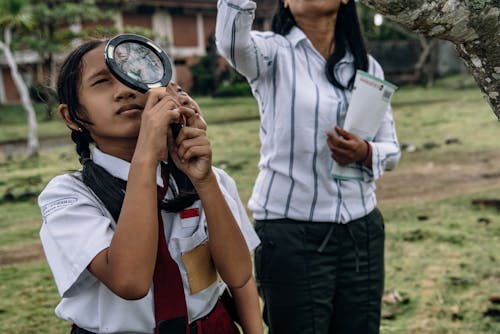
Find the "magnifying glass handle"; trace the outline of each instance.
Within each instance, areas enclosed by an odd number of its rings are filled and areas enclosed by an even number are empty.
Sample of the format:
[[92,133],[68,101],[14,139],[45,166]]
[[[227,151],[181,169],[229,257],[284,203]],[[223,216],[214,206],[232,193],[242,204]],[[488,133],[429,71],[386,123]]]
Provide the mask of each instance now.
[[182,127],[182,124],[178,123],[172,123],[171,125],[170,123],[171,129],[173,133],[174,138],[178,138],[177,137]]

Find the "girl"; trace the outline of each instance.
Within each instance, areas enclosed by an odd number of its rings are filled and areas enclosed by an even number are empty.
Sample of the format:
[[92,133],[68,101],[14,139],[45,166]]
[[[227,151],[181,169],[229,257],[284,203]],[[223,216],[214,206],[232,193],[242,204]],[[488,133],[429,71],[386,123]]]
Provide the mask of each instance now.
[[[238,333],[235,326],[220,298],[227,284],[233,295],[240,323],[245,333],[262,333],[257,294],[252,274],[250,253],[259,242],[251,227],[233,181],[226,173],[211,166],[211,147],[205,131],[207,126],[199,114],[199,106],[175,83],[141,94],[123,85],[110,74],[104,62],[104,41],[97,40],[86,43],[74,50],[63,63],[58,80],[59,112],[69,128],[83,167],[81,171],[55,177],[38,197],[44,222],[40,234],[46,256],[62,299],[56,309],[57,316],[73,323],[73,333]],[[184,123],[175,139],[170,126],[174,123]],[[92,156],[88,145],[93,142],[95,146]],[[217,279],[218,274],[224,283]]]
[[[383,69],[365,50],[358,22],[354,0],[278,0],[271,31],[250,31],[256,7],[256,0],[218,0],[216,39],[219,50],[236,69],[246,77],[258,102],[261,118],[260,137],[262,146],[259,172],[249,204],[256,222],[255,227],[262,243],[255,253],[256,277],[265,307],[264,318],[273,334],[339,333],[358,334],[378,333],[384,278],[384,223],[375,197],[375,182],[385,171],[394,168],[400,155],[391,108],[386,110],[382,123],[374,139],[368,142],[342,129],[350,100],[356,70],[362,70],[383,79]],[[332,178],[330,172],[334,164],[346,165],[352,163],[361,175],[360,179],[341,180]]]

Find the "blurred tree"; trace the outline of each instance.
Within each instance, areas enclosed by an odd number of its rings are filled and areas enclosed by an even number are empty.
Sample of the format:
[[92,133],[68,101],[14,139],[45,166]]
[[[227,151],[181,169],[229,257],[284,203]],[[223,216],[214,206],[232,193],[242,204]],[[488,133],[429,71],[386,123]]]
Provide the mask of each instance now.
[[495,114],[500,120],[500,40],[499,36],[500,26],[500,0],[472,0],[464,1],[442,0],[429,1],[419,0],[359,0],[364,4],[376,10],[392,20],[411,30],[429,37],[435,37],[451,41],[456,45],[459,54],[465,60],[467,68],[471,72]]
[[3,40],[0,40],[0,49],[3,53],[6,59],[11,72],[12,77],[19,94],[23,106],[27,114],[28,126],[28,152],[29,156],[36,156],[39,152],[39,146],[37,124],[35,111],[31,101],[26,83],[19,72],[15,58],[11,48],[13,34],[27,31],[33,27],[33,19],[31,9],[27,0],[2,0],[0,3],[0,30],[3,36]]
[[362,4],[357,7],[361,27],[365,37],[370,43],[374,43],[379,46],[382,45],[378,42],[390,41],[391,42],[398,41],[410,43],[414,42],[420,46],[419,53],[414,65],[411,75],[407,76],[407,80],[412,83],[420,83],[424,84],[428,87],[432,87],[437,70],[437,39],[413,32],[386,18],[373,9]]
[[[79,38],[86,37],[101,32],[96,25],[100,22],[105,22],[107,26],[114,26],[111,20],[113,17],[114,13],[110,11],[104,11],[97,7],[94,0],[72,1],[48,0],[31,0],[32,14],[32,24],[34,28],[30,34],[25,34],[20,36],[20,43],[28,48],[37,52],[45,65],[50,69],[50,73],[47,84],[34,88],[39,98],[44,99],[48,119],[52,118],[52,111],[56,103],[56,95],[51,92],[50,89],[55,89],[57,72],[56,60],[55,56],[68,49]],[[81,28],[87,23],[92,23],[90,28]]]
[[204,95],[213,95],[227,74],[227,70],[223,71],[219,65],[219,60],[221,59],[218,54],[215,42],[215,36],[211,35],[208,39],[206,49],[206,55],[200,58],[199,62],[191,66],[190,70],[193,82],[190,92],[193,94]]

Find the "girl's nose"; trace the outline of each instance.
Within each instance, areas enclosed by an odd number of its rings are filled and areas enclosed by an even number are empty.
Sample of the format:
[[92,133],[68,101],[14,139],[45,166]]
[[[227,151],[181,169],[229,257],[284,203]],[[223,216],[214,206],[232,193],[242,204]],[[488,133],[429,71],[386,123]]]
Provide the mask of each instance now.
[[119,82],[116,82],[116,86],[115,99],[118,100],[128,99],[132,99],[137,97],[137,92],[134,90],[126,86]]

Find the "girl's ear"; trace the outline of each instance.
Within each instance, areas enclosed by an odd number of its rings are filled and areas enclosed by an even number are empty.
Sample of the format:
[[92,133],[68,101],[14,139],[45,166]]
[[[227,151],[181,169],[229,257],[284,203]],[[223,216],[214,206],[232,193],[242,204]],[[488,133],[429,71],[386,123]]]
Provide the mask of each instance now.
[[80,125],[72,120],[68,108],[66,104],[60,104],[58,108],[58,112],[63,119],[66,124],[70,129],[76,131],[81,132],[83,131]]

